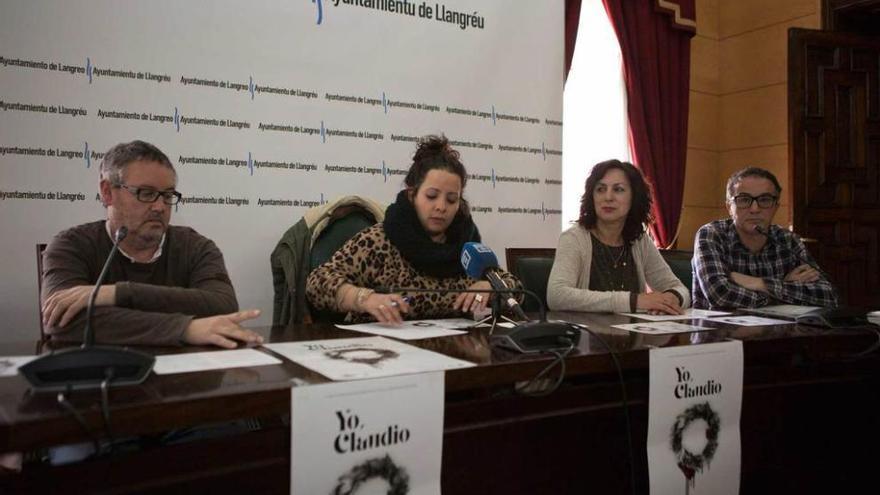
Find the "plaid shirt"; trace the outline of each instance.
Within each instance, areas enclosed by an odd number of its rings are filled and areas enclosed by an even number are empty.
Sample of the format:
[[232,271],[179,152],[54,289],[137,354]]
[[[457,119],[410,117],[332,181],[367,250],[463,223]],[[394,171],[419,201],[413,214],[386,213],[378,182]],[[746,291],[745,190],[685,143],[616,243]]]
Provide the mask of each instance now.
[[[769,229],[768,241],[759,253],[752,253],[741,242],[732,219],[713,221],[701,227],[697,233],[692,268],[694,273],[693,294],[693,307],[704,309],[731,309],[747,307],[757,307],[779,303],[828,307],[836,307],[838,298],[835,289],[807,251],[802,241],[793,233],[773,224]],[[819,271],[820,279],[814,282],[784,282],[785,276],[796,267],[806,263]],[[767,288],[767,293],[747,289],[733,282],[729,276],[731,271],[762,278]]]

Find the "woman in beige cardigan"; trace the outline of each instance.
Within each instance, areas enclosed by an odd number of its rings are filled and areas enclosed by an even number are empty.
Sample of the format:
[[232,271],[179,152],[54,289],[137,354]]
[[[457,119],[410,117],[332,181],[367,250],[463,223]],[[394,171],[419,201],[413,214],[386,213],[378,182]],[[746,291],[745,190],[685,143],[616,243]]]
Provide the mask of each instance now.
[[640,171],[628,162],[609,160],[596,165],[587,180],[577,224],[562,233],[560,237],[554,263],[548,283],[548,304],[551,309],[560,311],[615,312],[644,311],[655,314],[679,314],[690,305],[689,291],[673,273],[646,232],[644,227],[653,220],[650,212],[652,200],[650,190]]

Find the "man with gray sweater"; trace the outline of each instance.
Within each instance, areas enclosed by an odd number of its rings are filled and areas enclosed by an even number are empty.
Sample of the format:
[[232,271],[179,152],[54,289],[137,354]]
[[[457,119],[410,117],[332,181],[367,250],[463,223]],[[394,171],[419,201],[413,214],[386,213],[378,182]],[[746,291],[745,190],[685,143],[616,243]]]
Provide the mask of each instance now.
[[191,344],[234,348],[238,342],[257,343],[263,341],[259,335],[240,326],[240,322],[257,317],[259,310],[239,311],[234,291],[220,251],[214,243],[189,227],[169,226],[172,206],[180,202],[181,194],[176,191],[177,175],[169,159],[161,150],[143,140],[115,145],[104,157],[100,169],[100,196],[107,212],[107,219],[80,225],[59,233],[47,247],[43,255],[42,292],[42,316],[45,328],[54,341],[82,341],[88,298],[113,245],[114,235],[123,226],[129,231],[120,244],[119,253],[110,265],[107,277],[96,297],[92,323],[96,342],[110,344],[174,345]]

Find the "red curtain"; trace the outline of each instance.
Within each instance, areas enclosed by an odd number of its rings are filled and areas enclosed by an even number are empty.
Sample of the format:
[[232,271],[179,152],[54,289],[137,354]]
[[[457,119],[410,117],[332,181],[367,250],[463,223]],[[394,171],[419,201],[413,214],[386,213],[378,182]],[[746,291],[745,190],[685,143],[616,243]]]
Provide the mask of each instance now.
[[681,211],[685,172],[689,100],[690,38],[696,30],[694,0],[602,0],[619,40],[623,59],[629,126],[629,140],[635,163],[654,186],[654,203],[653,212],[656,222],[650,229],[659,247],[670,247],[675,240]]
[[570,70],[574,51],[578,28],[580,13],[581,0],[565,0],[565,49],[564,82]]

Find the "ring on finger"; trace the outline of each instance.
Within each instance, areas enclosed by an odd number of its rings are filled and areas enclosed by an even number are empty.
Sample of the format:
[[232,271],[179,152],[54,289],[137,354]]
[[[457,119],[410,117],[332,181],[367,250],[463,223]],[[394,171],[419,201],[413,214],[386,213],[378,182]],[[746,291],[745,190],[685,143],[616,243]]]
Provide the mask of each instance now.
[[483,297],[481,294],[477,294],[474,299],[476,302],[480,303],[483,301]]

